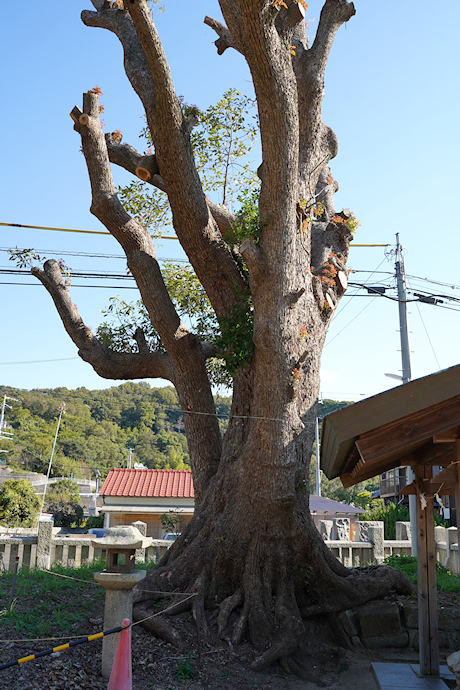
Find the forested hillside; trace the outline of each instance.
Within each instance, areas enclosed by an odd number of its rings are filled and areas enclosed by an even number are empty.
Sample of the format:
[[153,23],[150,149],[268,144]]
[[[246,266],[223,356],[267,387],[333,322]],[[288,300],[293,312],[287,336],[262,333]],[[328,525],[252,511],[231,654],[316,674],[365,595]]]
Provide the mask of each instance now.
[[[109,389],[91,391],[85,388],[70,390],[65,388],[33,390],[29,391],[0,386],[0,395],[17,398],[19,402],[8,400],[13,409],[6,409],[5,422],[14,434],[14,442],[0,440],[0,447],[10,451],[2,454],[10,467],[30,471],[46,472],[55,436],[60,404],[65,403],[67,412],[62,418],[53,461],[52,475],[69,475],[72,471],[76,477],[92,474],[97,467],[104,478],[112,467],[126,466],[129,448],[134,449],[133,462],[142,463],[150,468],[188,469],[188,454],[182,413],[178,405],[176,393],[172,387],[153,388],[147,383],[126,383]],[[223,415],[222,429],[225,425],[231,402],[231,398],[216,398],[218,413]]]
[[[52,466],[52,476],[69,476],[94,478],[94,470],[99,469],[103,479],[112,467],[126,467],[129,449],[133,448],[133,462],[141,463],[150,468],[189,469],[189,460],[182,413],[179,407],[176,393],[172,387],[153,388],[147,383],[127,383],[102,390],[91,391],[85,388],[70,391],[66,388],[23,390],[0,386],[1,401],[5,394],[19,401],[7,400],[11,407],[5,411],[5,421],[14,435],[14,442],[0,440],[0,448],[9,451],[1,454],[11,468],[24,471],[46,472],[52,449],[61,402],[66,404],[66,413],[62,418]],[[226,429],[231,402],[230,397],[216,397],[216,405],[222,432]],[[319,407],[322,416],[351,403],[344,401],[323,400]],[[332,488],[340,490],[341,482],[335,482]],[[324,480],[323,487],[327,495],[328,481]],[[312,490],[314,491],[314,472]]]

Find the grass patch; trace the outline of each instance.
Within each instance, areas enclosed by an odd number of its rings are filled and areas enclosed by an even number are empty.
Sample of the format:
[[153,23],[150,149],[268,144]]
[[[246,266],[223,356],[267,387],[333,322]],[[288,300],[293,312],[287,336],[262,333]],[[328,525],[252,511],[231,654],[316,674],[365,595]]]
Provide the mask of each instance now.
[[[89,618],[103,617],[105,589],[94,581],[94,573],[105,569],[105,561],[101,560],[76,568],[67,568],[57,565],[52,567],[50,573],[33,569],[23,568],[18,571],[14,605],[11,611],[7,610],[13,578],[13,572],[0,574],[0,635],[1,639],[26,638],[39,638],[49,636],[55,636],[88,634]],[[150,562],[138,567],[152,572],[156,564]],[[66,578],[54,576],[51,572],[66,576]]]
[[[402,572],[413,584],[417,585],[417,557],[407,556],[392,555],[386,558],[384,562]],[[436,562],[436,574],[437,588],[439,592],[454,593],[460,595],[460,576],[453,574],[440,564]]]

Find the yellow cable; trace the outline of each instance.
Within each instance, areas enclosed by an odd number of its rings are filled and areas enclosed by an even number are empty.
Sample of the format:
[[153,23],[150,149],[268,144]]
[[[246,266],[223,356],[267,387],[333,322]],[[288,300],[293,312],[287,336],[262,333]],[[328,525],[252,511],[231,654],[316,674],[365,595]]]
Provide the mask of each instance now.
[[[110,235],[110,233],[103,231],[93,231],[76,229],[60,228],[41,226],[28,225],[15,223],[0,223],[0,226],[4,226],[26,228],[47,230],[54,231],[61,231],[79,233],[91,234],[106,235]],[[169,236],[155,236],[161,239],[168,239],[177,240],[177,237]]]
[[[38,229],[54,231],[59,231],[90,234],[110,235],[110,233],[103,231],[94,231],[75,229],[62,228],[58,228],[43,226],[39,226],[29,225],[14,223],[0,223],[0,226],[18,227],[23,228]],[[349,247],[385,247],[390,246],[387,244],[357,244],[351,243]],[[172,236],[155,236],[159,239],[167,239],[176,240],[179,238]]]

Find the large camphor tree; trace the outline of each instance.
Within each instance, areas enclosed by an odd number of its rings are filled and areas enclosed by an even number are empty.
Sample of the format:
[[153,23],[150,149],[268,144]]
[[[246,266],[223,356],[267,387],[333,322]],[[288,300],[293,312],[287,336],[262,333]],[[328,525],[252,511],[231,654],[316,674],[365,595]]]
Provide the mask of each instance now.
[[[72,113],[87,164],[92,190],[91,210],[122,247],[160,346],[152,351],[141,328],[136,330],[137,352],[121,352],[107,346],[86,327],[71,300],[58,263],[52,260],[33,270],[52,296],[65,328],[79,350],[79,355],[106,379],[162,378],[174,384],[183,412],[196,497],[194,518],[155,571],[136,597],[135,617],[148,617],[157,590],[195,593],[183,603],[178,601],[176,611],[190,608],[203,635],[208,627],[207,611],[219,609],[215,620],[220,634],[236,644],[245,638],[259,650],[253,668],[261,668],[279,659],[285,668],[299,671],[292,657],[313,616],[324,614],[332,620],[335,612],[384,595],[392,589],[406,590],[406,582],[386,566],[364,573],[345,569],[324,544],[309,513],[308,468],[313,447],[321,352],[334,309],[346,288],[348,248],[355,219],[348,211],[334,212],[333,195],[337,188],[327,164],[337,153],[337,136],[321,119],[325,67],[336,31],[356,13],[352,1],[325,0],[313,43],[307,44],[303,0],[219,0],[225,24],[206,16],[205,22],[216,31],[218,54],[229,48],[239,52],[250,68],[257,102],[263,162],[258,171],[261,183],[257,215],[248,223],[206,198],[190,142],[195,119],[176,95],[169,67],[146,0],[92,0],[95,10],[81,13],[84,24],[113,31],[124,48],[124,69],[144,108],[154,152],[145,156],[101,130],[97,93],[84,93],[82,111],[76,106]],[[221,349],[201,339],[182,321],[166,287],[147,228],[127,212],[116,193],[110,163],[120,165],[166,193],[174,230],[211,304],[223,333]],[[228,430],[221,438],[206,360],[219,355],[233,363],[233,398]],[[157,616],[144,623],[155,633],[176,641],[173,616]],[[235,364],[232,338],[237,337],[248,345]],[[233,231],[238,227],[238,244]]]

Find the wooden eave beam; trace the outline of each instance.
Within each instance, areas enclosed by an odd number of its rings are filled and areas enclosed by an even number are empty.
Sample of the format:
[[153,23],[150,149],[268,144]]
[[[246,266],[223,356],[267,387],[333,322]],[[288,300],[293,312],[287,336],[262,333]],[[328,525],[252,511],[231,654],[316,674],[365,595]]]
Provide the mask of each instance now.
[[[416,449],[412,449],[404,455],[398,455],[391,457],[385,457],[372,460],[364,460],[361,456],[352,468],[340,475],[344,489],[400,466],[409,466],[414,467],[418,465],[447,465],[454,461],[455,445],[446,443],[434,445],[431,441],[420,448]],[[359,440],[354,443],[358,446]]]
[[361,456],[366,463],[370,461],[382,460],[394,453],[402,452],[409,447],[455,428],[459,427],[460,409],[460,395],[411,415],[361,435],[355,442]]
[[454,443],[459,437],[459,427],[457,426],[440,433],[433,435],[433,444],[446,443]]

